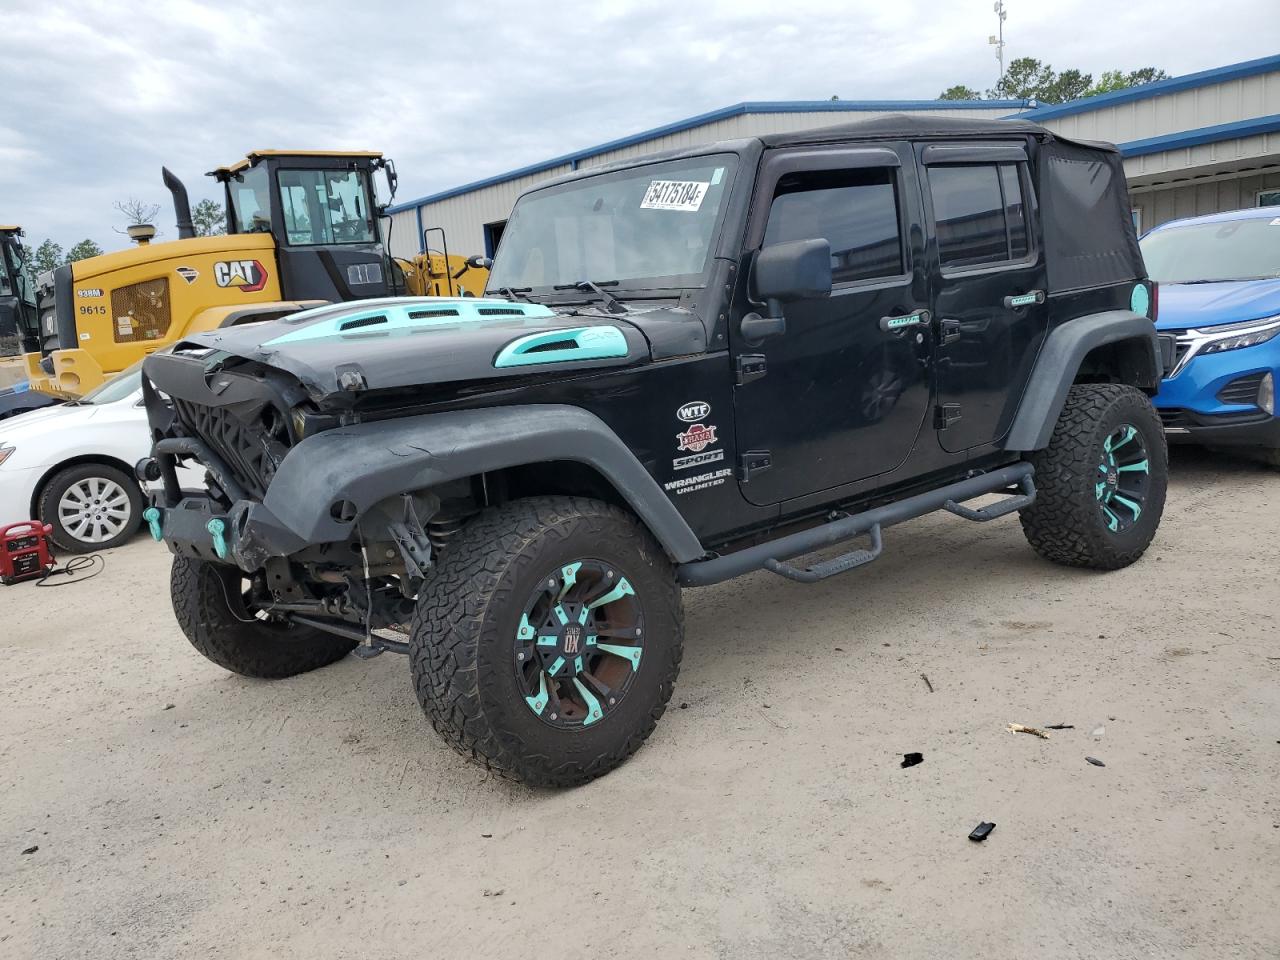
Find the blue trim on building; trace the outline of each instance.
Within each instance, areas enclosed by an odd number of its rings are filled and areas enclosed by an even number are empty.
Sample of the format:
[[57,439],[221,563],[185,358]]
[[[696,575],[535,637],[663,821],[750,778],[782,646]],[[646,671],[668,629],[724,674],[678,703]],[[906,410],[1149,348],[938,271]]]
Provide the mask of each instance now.
[[1280,54],[1225,66],[1087,98],[1074,100],[1064,104],[1042,106],[1017,114],[1018,118],[1037,122],[1114,106],[1121,104],[1271,72],[1280,71]]
[[927,100],[895,100],[891,101],[768,101],[744,102],[672,123],[453,188],[390,207],[387,212],[393,214],[566,165],[575,171],[581,161],[606,153],[722,120],[749,114],[821,112],[894,112],[947,109],[952,110],[971,110],[1016,109],[1026,107],[1031,101],[1017,100],[955,101]]
[[1132,141],[1117,145],[1123,157],[1136,157],[1169,150],[1196,146],[1225,140],[1271,133],[1280,131],[1280,114],[1211,126]]

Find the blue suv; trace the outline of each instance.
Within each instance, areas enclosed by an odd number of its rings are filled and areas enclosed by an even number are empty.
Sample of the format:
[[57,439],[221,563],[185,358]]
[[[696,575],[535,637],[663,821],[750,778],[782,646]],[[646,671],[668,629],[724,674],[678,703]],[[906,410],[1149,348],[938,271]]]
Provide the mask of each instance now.
[[1216,448],[1230,448],[1280,468],[1280,421],[1276,417],[1276,380],[1280,375],[1280,208],[1261,207],[1168,222],[1145,234],[1140,243],[1150,277],[1159,283],[1157,323],[1166,374],[1155,402],[1171,442],[1193,442]]

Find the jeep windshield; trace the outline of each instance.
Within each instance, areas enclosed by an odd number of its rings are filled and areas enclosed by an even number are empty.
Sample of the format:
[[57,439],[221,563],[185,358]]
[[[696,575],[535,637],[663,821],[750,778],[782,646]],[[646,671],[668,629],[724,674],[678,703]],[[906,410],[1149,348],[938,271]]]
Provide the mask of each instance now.
[[518,202],[506,226],[487,288],[496,292],[504,288],[548,295],[580,297],[582,292],[565,293],[571,285],[608,280],[611,292],[701,287],[713,256],[715,240],[726,208],[737,159],[733,154],[720,154],[645,165],[576,180],[527,195]]
[[1143,238],[1140,245],[1150,278],[1161,283],[1203,283],[1280,278],[1280,219],[1264,217],[1195,224],[1158,230]]

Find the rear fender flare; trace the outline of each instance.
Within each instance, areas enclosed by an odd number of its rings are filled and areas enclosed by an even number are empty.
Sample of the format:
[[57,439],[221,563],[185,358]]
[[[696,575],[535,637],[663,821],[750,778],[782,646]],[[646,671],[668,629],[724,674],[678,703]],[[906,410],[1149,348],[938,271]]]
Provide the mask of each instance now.
[[653,534],[674,562],[689,562],[706,554],[689,525],[637,458],[602,420],[586,410],[566,405],[523,405],[439,413],[354,425],[326,431],[300,441],[283,460],[268,489],[262,506],[284,527],[307,543],[336,542],[350,538],[355,523],[334,518],[330,507],[343,499],[354,505],[357,518],[387,498],[500,469],[548,461],[581,461],[604,476]]
[[1047,446],[1071,385],[1075,382],[1084,359],[1096,348],[1126,341],[1144,344],[1143,357],[1150,356],[1150,364],[1137,386],[1154,391],[1158,387],[1162,369],[1154,326],[1150,319],[1127,310],[1113,310],[1076,318],[1063,323],[1050,332],[1039,354],[1012,426],[1003,443],[1004,449],[1016,451],[1038,450]]

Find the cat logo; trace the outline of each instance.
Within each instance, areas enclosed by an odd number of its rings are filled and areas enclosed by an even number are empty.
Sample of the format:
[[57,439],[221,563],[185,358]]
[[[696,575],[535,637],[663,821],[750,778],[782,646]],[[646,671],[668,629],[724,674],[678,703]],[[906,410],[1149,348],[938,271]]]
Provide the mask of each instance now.
[[213,271],[215,282],[220,287],[235,287],[244,292],[255,292],[264,289],[267,279],[267,272],[258,260],[237,260],[235,261],[219,261],[214,264]]

